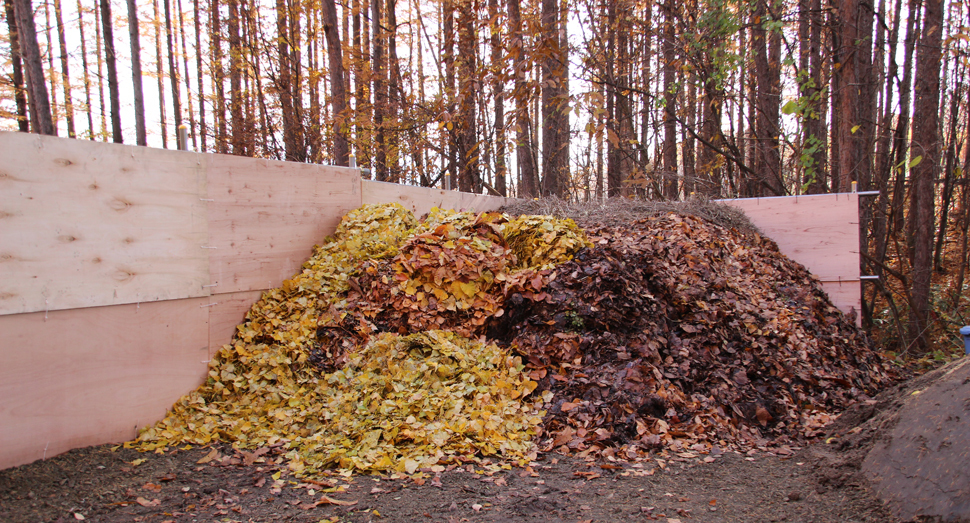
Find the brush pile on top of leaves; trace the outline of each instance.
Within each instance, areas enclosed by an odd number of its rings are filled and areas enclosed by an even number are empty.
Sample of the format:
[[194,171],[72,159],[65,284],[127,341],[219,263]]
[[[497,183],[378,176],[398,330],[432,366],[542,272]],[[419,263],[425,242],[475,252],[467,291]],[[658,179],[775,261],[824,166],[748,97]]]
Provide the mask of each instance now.
[[572,219],[547,216],[455,213],[436,210],[420,223],[399,204],[365,207],[346,216],[334,236],[316,250],[301,272],[254,304],[233,340],[212,361],[207,382],[179,401],[165,419],[142,432],[136,445],[147,450],[220,440],[245,448],[284,444],[292,470],[309,475],[327,468],[405,472],[485,454],[522,462],[539,449],[634,457],[659,447],[682,451],[786,441],[812,435],[832,415],[890,382],[890,369],[850,321],[834,308],[806,269],[782,256],[771,240],[696,217],[664,211],[609,227],[588,224],[584,233]]

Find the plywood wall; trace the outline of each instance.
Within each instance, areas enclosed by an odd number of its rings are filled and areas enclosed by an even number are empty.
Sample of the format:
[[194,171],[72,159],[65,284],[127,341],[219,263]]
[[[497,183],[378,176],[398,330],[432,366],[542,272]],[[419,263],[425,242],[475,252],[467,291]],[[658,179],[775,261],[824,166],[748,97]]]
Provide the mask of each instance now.
[[0,314],[46,311],[204,296],[208,294],[208,252],[201,247],[206,243],[208,222],[205,202],[200,197],[205,194],[205,176],[202,164],[180,152],[88,142],[21,133],[0,134],[0,255]]
[[722,202],[742,209],[759,229],[778,244],[779,250],[790,258],[802,264],[818,277],[833,303],[845,313],[861,312],[861,288],[859,247],[860,243],[859,224],[858,194],[852,193],[727,200]]
[[363,180],[362,185],[362,204],[390,203],[395,202],[403,205],[419,217],[427,213],[434,207],[463,211],[483,212],[496,210],[514,199],[467,193],[430,188],[414,187],[391,183]]
[[0,468],[22,464],[84,446],[129,440],[136,436],[137,429],[157,421],[178,398],[197,387],[206,374],[209,342],[207,297],[0,316],[0,358],[4,362],[0,367]]
[[295,273],[309,256],[314,245],[333,233],[343,215],[360,206],[360,179],[358,171],[354,169],[218,155],[209,155],[207,163],[207,187],[209,238],[209,285],[213,292],[227,293],[275,288]]

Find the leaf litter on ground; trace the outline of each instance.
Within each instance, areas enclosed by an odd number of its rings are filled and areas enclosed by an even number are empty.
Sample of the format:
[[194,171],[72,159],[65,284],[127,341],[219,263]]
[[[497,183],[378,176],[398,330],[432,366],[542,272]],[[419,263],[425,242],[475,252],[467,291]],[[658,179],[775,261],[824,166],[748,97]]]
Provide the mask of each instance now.
[[256,302],[231,342],[214,357],[206,383],[179,401],[162,421],[144,430],[133,444],[144,451],[223,440],[240,449],[280,447],[293,473],[306,478],[329,470],[412,473],[485,455],[526,465],[538,450],[633,459],[662,447],[689,457],[720,448],[783,445],[810,437],[851,402],[864,400],[893,379],[892,370],[849,319],[832,305],[815,278],[735,214],[710,203],[692,203],[684,215],[667,206],[617,205],[629,217],[605,219],[603,209],[554,202],[555,216],[530,214],[460,213],[435,209],[421,222],[399,204],[365,206],[349,214],[297,274]]

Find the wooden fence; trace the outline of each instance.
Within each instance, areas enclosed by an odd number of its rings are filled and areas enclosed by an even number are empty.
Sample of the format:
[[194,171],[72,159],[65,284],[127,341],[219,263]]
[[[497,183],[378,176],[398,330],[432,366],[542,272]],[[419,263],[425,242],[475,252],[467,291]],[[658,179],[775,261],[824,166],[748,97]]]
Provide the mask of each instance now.
[[[298,270],[316,243],[333,232],[341,216],[364,203],[399,202],[421,215],[434,206],[479,211],[497,209],[507,199],[365,181],[355,169],[126,146],[0,131],[0,359],[0,468],[14,466],[85,446],[132,439],[138,428],[157,421],[179,397],[195,388],[204,378],[210,356],[231,338],[238,323],[264,290],[274,288]],[[828,195],[788,199],[735,200],[786,253],[816,271],[840,306],[858,307],[858,246],[856,196]]]

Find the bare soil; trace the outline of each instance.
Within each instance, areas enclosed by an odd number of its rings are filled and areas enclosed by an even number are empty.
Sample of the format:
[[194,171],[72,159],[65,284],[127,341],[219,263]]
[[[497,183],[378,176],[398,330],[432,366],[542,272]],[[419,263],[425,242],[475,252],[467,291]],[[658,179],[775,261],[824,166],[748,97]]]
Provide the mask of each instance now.
[[[228,447],[201,448],[158,455],[99,445],[72,451],[60,456],[0,472],[0,519],[11,523],[80,520],[105,522],[276,521],[311,522],[330,521],[619,521],[630,520],[730,522],[742,521],[829,522],[886,522],[894,519],[860,482],[821,483],[827,472],[816,469],[811,449],[793,451],[790,455],[754,450],[747,454],[715,452],[690,458],[660,453],[641,463],[589,461],[548,453],[526,468],[496,469],[480,462],[435,473],[430,471],[424,479],[369,476],[333,477],[316,485],[291,478],[270,452],[247,465],[245,456]],[[221,455],[203,464],[214,448]]]

